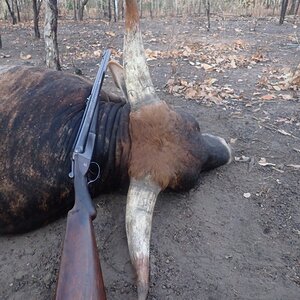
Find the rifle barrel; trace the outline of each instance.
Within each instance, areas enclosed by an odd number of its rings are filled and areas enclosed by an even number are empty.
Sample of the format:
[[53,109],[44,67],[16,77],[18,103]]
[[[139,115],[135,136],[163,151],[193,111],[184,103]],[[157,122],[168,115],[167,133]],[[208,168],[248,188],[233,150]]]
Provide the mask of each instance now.
[[95,108],[97,103],[98,96],[101,89],[105,74],[108,62],[111,54],[111,50],[107,49],[104,53],[96,76],[95,83],[92,89],[91,94],[88,99],[87,108],[84,113],[79,129],[79,134],[75,143],[74,152],[81,153],[84,151],[84,147],[90,127],[91,121],[93,118],[95,112]]

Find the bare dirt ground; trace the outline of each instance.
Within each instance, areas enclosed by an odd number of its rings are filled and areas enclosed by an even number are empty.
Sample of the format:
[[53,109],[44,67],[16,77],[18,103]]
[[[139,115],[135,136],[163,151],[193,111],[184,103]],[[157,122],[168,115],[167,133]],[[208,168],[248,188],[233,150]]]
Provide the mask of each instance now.
[[[179,19],[143,20],[142,25],[151,73],[160,96],[173,105],[184,109],[196,117],[204,132],[211,132],[225,137],[235,150],[236,159],[232,164],[208,173],[204,173],[198,186],[185,194],[165,193],[160,196],[155,210],[151,244],[151,283],[149,299],[277,299],[292,300],[300,298],[300,115],[299,84],[293,70],[300,62],[300,28],[288,22],[279,27],[275,19],[213,19],[211,32],[205,30],[205,20],[197,18]],[[24,235],[0,237],[0,299],[52,299],[54,294],[66,218]],[[99,214],[94,222],[108,299],[136,299],[135,285],[127,248],[124,222],[126,196],[118,193],[100,196],[96,201]],[[63,69],[74,73],[74,65],[82,70],[83,74],[91,78],[95,75],[100,50],[109,46],[115,48],[114,55],[118,57],[122,47],[123,23],[113,24],[97,21],[78,23],[70,21],[59,21],[59,40]],[[30,24],[12,27],[5,23],[1,23],[3,47],[0,51],[0,65],[17,63],[43,65],[43,42],[34,40]]]

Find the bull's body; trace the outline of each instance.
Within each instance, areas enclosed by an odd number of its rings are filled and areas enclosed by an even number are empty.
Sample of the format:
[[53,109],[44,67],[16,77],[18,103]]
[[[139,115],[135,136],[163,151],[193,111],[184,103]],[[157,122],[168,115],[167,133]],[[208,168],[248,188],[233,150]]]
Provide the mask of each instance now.
[[[0,233],[28,231],[57,218],[68,210],[73,205],[73,184],[68,175],[70,171],[70,156],[85,106],[85,101],[89,95],[92,87],[90,82],[78,76],[32,67],[13,67],[0,70],[0,141]],[[158,126],[154,133],[142,133],[142,144],[162,152],[161,158],[155,154],[142,158],[147,165],[141,168],[141,172],[151,164],[160,169],[162,174],[160,181],[168,180],[165,186],[176,190],[190,188],[196,183],[201,170],[213,168],[228,162],[228,156],[224,155],[212,144],[209,136],[201,135],[198,123],[190,115],[172,111],[170,120],[160,120],[165,117],[160,115],[161,111],[156,115],[149,112],[150,118],[158,119],[154,121]],[[129,131],[129,105],[121,100],[102,92],[100,98],[101,103],[98,121],[98,132],[93,159],[101,168],[101,176],[93,185],[92,191],[95,196],[105,189],[112,189],[128,183],[128,166],[131,149]],[[164,136],[168,134],[165,151],[160,133],[165,130]],[[172,131],[174,126],[183,137],[175,135]],[[174,173],[170,179],[169,171]],[[181,149],[185,142],[186,146]]]
[[[70,171],[70,156],[85,106],[85,101],[90,94],[91,83],[79,77],[54,71],[47,71],[37,68],[14,67],[0,74],[0,89],[1,93],[0,108],[0,232],[15,232],[29,230],[56,218],[73,205],[73,185],[68,175]],[[127,165],[129,144],[128,131],[128,123],[129,105],[124,102],[108,102],[109,97],[103,92],[100,97],[100,110],[98,124],[98,132],[94,155],[94,159],[101,167],[101,177],[94,185],[94,195],[98,194],[102,189],[114,187],[129,179],[126,171]]]

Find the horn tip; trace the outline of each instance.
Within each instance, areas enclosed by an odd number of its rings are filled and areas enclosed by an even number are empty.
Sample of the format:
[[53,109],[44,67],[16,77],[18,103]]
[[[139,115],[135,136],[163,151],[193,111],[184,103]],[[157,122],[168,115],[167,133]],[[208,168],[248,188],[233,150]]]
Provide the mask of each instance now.
[[137,284],[138,300],[146,300],[147,298],[148,293],[149,289],[149,285],[148,283],[144,283],[140,282]]
[[148,293],[149,289],[149,257],[143,257],[145,258],[141,258],[136,261],[137,283],[138,300],[146,300],[147,298]]

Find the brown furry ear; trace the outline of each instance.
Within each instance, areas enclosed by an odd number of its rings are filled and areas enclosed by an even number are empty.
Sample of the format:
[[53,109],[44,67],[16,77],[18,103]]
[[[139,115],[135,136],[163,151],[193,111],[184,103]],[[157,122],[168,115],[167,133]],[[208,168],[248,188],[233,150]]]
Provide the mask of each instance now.
[[128,99],[126,85],[125,86],[124,70],[122,66],[118,63],[115,61],[110,61],[108,65],[108,69],[109,68],[116,86],[121,90],[126,98],[127,99]]

